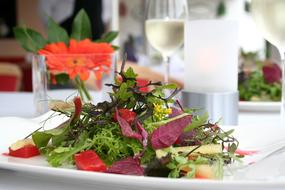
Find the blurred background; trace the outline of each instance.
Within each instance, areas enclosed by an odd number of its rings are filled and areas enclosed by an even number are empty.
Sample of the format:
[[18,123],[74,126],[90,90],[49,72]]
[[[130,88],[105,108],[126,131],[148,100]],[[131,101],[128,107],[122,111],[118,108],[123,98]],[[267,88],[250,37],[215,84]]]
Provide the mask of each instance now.
[[[119,30],[119,37],[115,43],[120,46],[119,56],[126,52],[128,55],[128,60],[133,63],[162,74],[161,63],[161,55],[150,46],[145,38],[144,25],[146,0],[0,0],[0,91],[32,91],[31,61],[30,55],[26,53],[14,39],[12,30],[15,25],[24,25],[39,31],[44,35],[46,34],[47,22],[47,17],[50,16],[68,30],[70,30],[73,18],[80,8],[84,8],[91,19],[94,38],[99,38],[104,32],[112,30]],[[280,63],[280,57],[276,49],[262,38],[255,25],[250,15],[250,2],[247,0],[188,0],[189,15],[189,19],[222,19],[237,20],[239,23],[239,39],[241,54],[240,61],[240,65],[250,70],[255,68],[255,60],[270,60],[276,63]],[[170,67],[170,75],[178,80],[182,81],[184,64],[183,59],[183,47],[181,47],[176,54],[172,57]],[[5,72],[10,72],[14,73],[18,80],[16,87],[10,88],[8,84],[12,79],[8,77],[1,77]]]

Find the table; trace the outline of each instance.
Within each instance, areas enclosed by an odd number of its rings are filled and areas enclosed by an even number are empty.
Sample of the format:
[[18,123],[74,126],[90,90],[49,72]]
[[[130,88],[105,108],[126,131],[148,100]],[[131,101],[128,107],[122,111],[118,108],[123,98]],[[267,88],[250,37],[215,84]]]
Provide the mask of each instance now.
[[[67,179],[63,180],[55,177],[39,176],[18,172],[11,171],[0,169],[0,190],[4,189],[7,190],[32,190],[36,189],[47,190],[53,189],[74,190],[82,189],[91,190],[97,189],[96,186],[78,181],[70,180]],[[32,93],[0,93],[0,116],[9,116],[32,117],[36,114],[33,106],[33,97]],[[269,125],[269,127],[274,123],[278,122],[279,116],[278,112],[240,112],[239,119],[239,125]]]

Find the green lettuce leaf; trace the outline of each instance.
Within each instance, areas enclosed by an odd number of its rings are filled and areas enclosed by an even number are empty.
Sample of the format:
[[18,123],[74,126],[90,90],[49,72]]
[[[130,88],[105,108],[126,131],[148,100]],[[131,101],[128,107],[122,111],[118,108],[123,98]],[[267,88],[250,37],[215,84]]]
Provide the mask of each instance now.
[[77,153],[86,149],[89,149],[93,144],[92,140],[88,138],[88,134],[85,132],[84,132],[80,135],[79,139],[80,140],[71,147],[58,147],[53,150],[47,154],[47,159],[49,163],[50,164],[54,167],[58,167],[64,164],[64,163],[68,163],[73,161],[73,155]]
[[32,134],[32,138],[35,144],[38,148],[41,148],[46,147],[52,137],[58,136],[62,136],[61,135],[65,130],[65,128],[54,128],[56,129],[47,130],[42,132],[40,131],[35,132]]
[[193,116],[192,121],[192,123],[185,128],[184,131],[185,132],[191,131],[192,130],[207,123],[208,121],[209,116],[207,112],[206,111],[203,115],[199,115]]

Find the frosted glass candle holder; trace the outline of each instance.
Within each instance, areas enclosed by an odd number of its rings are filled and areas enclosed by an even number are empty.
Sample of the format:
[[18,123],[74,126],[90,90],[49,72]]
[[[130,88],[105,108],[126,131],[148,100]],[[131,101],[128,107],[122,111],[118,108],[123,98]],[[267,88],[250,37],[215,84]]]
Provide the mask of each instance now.
[[185,55],[185,73],[184,90],[182,100],[186,106],[194,106],[197,108],[203,109],[208,112],[211,119],[222,118],[223,124],[237,124],[238,110],[238,48],[238,25],[236,21],[214,20],[196,20],[194,21],[187,21],[185,24],[185,39],[184,43]]
[[196,21],[187,21],[185,25],[185,69],[186,74],[185,81],[185,90],[195,92],[224,92],[237,91],[238,79],[238,23],[233,21],[213,20],[198,20]]

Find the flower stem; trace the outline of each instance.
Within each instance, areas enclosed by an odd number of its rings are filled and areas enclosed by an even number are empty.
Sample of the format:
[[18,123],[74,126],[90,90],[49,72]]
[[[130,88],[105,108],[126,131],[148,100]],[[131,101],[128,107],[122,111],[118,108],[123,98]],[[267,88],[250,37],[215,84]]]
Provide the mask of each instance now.
[[81,98],[82,98],[83,102],[88,102],[92,101],[92,98],[87,89],[83,81],[77,76],[76,78],[75,76],[75,82]]
[[83,99],[84,97],[83,92],[81,88],[81,85],[79,80],[80,80],[77,76],[75,79],[75,83],[81,98]]
[[84,83],[84,81],[80,80],[81,84],[81,89],[82,87],[83,92],[85,95],[88,101],[92,101],[92,98],[90,94],[89,93],[89,92]]

